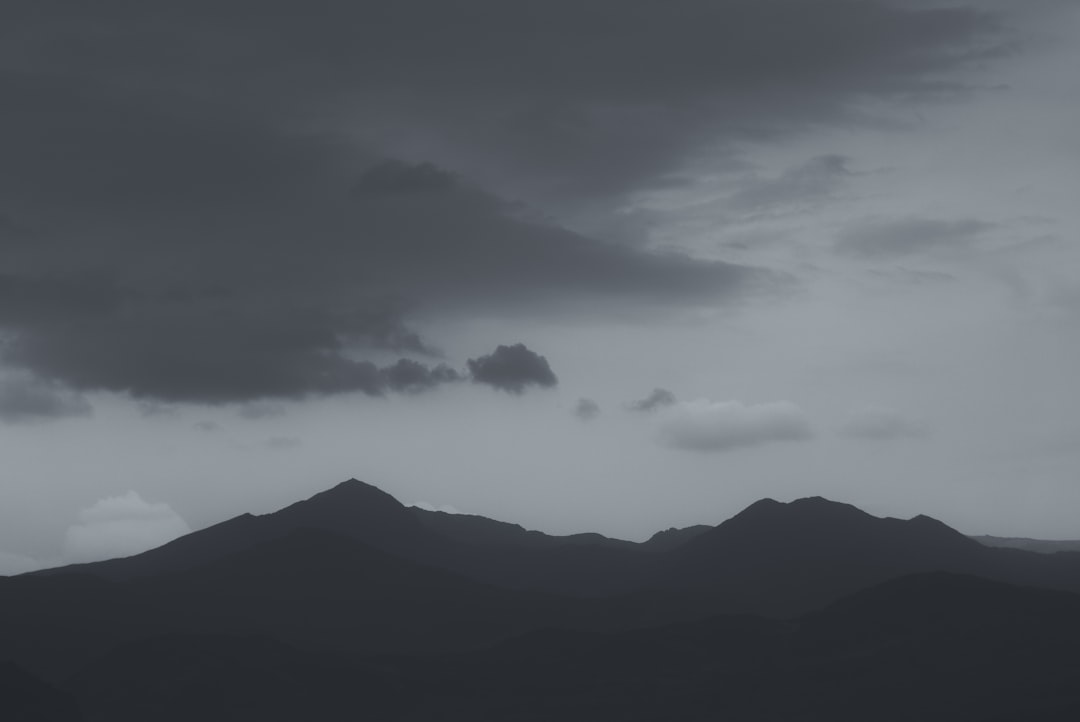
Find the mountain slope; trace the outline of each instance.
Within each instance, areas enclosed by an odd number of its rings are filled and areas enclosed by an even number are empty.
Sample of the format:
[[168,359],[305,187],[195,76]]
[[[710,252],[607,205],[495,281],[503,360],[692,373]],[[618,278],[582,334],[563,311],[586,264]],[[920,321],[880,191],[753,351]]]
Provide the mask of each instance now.
[[205,529],[188,534],[162,546],[131,557],[69,566],[35,573],[46,574],[75,571],[121,580],[174,572],[192,568],[281,537],[301,529],[319,529],[340,534],[382,550],[409,558],[432,556],[441,543],[441,539],[416,521],[410,511],[391,496],[373,486],[350,478],[330,489],[271,513],[259,516],[244,514]]

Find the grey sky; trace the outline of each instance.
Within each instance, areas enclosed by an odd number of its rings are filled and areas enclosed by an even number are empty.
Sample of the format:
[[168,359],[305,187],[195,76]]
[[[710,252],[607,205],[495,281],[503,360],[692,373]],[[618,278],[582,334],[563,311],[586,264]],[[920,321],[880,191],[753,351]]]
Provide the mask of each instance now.
[[[0,11],[0,327],[0,549],[11,559],[62,559],[82,511],[111,499],[138,499],[175,528],[197,528],[243,511],[264,511],[354,475],[401,497],[561,532],[595,530],[639,539],[668,526],[720,521],[754,500],[820,494],[893,515],[931,514],[966,531],[1020,536],[1080,536],[1071,508],[1080,508],[1080,388],[1073,369],[1080,350],[1080,260],[1075,197],[1080,185],[1080,31],[1075,3],[1052,0],[947,4],[912,0],[744,0],[649,2],[382,1],[125,3],[15,2]],[[654,387],[678,401],[639,415],[628,406]]]

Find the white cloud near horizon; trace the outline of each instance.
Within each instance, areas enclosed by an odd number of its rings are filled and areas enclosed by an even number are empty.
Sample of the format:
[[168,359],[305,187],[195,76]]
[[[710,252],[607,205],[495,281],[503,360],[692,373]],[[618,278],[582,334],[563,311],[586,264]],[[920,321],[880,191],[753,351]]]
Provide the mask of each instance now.
[[64,555],[70,562],[85,562],[133,555],[159,546],[191,532],[187,522],[166,503],[144,501],[136,491],[129,491],[122,495],[104,498],[79,512],[79,523],[69,526],[65,536]]
[[8,552],[0,551],[0,577],[5,576],[12,576],[29,572],[42,568],[42,564],[33,558],[24,555]]

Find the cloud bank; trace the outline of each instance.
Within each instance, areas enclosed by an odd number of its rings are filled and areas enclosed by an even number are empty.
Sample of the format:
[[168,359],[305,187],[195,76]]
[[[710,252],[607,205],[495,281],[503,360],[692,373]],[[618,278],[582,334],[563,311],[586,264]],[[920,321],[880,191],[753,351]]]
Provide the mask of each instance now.
[[995,224],[974,219],[943,220],[937,219],[908,218],[903,219],[863,222],[845,230],[838,239],[836,247],[840,253],[867,259],[890,259],[943,250],[960,250],[970,247],[984,233],[994,228]]
[[82,395],[70,391],[56,384],[43,381],[28,374],[19,374],[0,379],[0,421],[12,423],[40,421],[74,417],[85,417],[92,414],[92,406]]
[[665,410],[660,427],[660,439],[667,445],[676,449],[703,452],[720,452],[775,443],[809,440],[814,435],[811,423],[805,413],[797,405],[784,401],[750,406],[739,401],[715,401],[700,399],[694,401],[680,402]]
[[[376,0],[372,2],[197,0],[181,4],[12,0],[0,32],[0,91],[9,110],[0,116],[0,213],[0,362],[78,391],[105,390],[160,401],[227,402],[354,392],[418,391],[447,381],[435,369],[373,361],[390,351],[415,362],[436,352],[409,324],[417,313],[553,314],[608,308],[678,309],[698,304],[723,304],[783,288],[791,278],[765,269],[595,240],[556,220],[583,207],[608,214],[640,190],[680,180],[681,167],[704,150],[735,155],[741,143],[790,136],[828,123],[867,123],[866,101],[930,100],[963,89],[950,74],[986,57],[1004,41],[992,15],[967,8],[928,8],[864,0],[676,0],[633,8],[618,0],[526,2],[522,0]],[[843,165],[827,159],[742,197],[750,207],[825,186]]]

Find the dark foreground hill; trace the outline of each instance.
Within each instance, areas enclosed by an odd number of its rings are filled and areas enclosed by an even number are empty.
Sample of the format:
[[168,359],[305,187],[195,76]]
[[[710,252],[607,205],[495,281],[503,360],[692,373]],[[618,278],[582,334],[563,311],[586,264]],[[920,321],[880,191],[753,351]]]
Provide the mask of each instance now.
[[58,704],[74,701],[86,722],[282,720],[489,721],[776,720],[1058,721],[1075,720],[1080,712],[1080,599],[1073,594],[1016,587],[963,576],[940,573],[900,578],[845,598],[819,612],[786,621],[747,616],[718,616],[691,623],[609,633],[542,628],[480,651],[437,657],[361,656],[306,650],[260,635],[166,635],[118,646],[51,689]]

